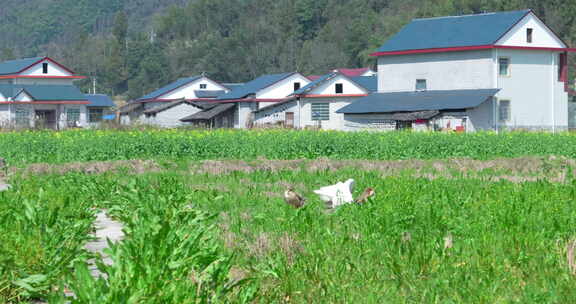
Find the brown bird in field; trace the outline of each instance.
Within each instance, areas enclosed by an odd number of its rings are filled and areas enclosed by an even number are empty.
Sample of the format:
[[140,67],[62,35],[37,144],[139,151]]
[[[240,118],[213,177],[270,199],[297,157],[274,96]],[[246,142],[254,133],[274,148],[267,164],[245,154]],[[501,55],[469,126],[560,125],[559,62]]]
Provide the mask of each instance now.
[[359,204],[363,204],[366,203],[369,198],[374,196],[375,194],[375,192],[373,188],[367,187],[364,191],[355,201],[355,203]]
[[305,203],[305,199],[304,199],[291,188],[289,188],[285,191],[284,195],[284,199],[286,203],[296,208],[301,208]]

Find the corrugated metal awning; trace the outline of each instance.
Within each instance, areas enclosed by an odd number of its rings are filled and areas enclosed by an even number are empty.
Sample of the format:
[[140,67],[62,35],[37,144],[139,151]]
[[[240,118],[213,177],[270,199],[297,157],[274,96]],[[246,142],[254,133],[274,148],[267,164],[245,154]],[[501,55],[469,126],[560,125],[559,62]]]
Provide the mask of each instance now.
[[467,109],[476,107],[494,96],[501,89],[476,89],[474,90],[427,91],[406,92],[376,93],[370,95],[359,99],[351,104],[340,109],[336,113],[353,114],[385,113],[433,111],[463,109]]

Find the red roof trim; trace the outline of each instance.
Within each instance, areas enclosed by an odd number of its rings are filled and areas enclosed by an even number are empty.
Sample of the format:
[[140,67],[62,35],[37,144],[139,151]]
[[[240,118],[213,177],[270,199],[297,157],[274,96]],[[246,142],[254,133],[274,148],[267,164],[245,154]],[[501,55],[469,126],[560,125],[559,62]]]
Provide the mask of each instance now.
[[79,105],[86,104],[90,104],[90,102],[88,101],[39,101],[21,102],[13,101],[9,102],[5,101],[6,102],[0,102],[0,104],[32,104],[30,105],[39,104],[75,104]]
[[449,52],[462,51],[480,50],[487,49],[512,49],[535,50],[549,51],[568,52],[576,52],[576,48],[556,48],[534,47],[512,46],[488,45],[483,45],[481,46],[453,47],[449,48],[438,48],[430,49],[410,50],[402,51],[382,52],[378,52],[370,54],[370,56],[379,56],[402,55],[412,54],[431,53]]
[[73,75],[76,74],[71,70],[59,63],[52,59],[48,57],[43,57],[43,58],[25,68],[18,72],[20,74],[41,62],[45,60],[47,60],[58,66]]
[[36,76],[16,75],[9,75],[7,76],[0,76],[0,79],[20,79],[24,78],[35,79],[84,79],[88,77],[82,76]]

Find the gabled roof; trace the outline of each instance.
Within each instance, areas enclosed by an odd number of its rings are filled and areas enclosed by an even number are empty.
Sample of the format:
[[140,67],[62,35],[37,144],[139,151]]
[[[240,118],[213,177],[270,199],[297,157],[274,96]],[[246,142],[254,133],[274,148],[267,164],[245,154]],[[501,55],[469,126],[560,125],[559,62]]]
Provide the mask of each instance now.
[[17,74],[29,67],[40,61],[44,59],[44,57],[36,57],[32,58],[28,58],[15,60],[6,61],[0,63],[0,75],[6,75]]
[[244,98],[250,95],[255,94],[259,91],[293,75],[297,73],[292,72],[291,73],[271,74],[261,76],[251,81],[246,83],[242,86],[234,89],[228,93],[223,95],[218,98],[219,100],[240,99]]
[[0,93],[7,98],[14,98],[24,89],[35,101],[83,101],[88,100],[86,96],[80,92],[78,88],[72,85],[24,85],[4,84],[0,84]]
[[393,52],[415,50],[448,48],[493,45],[504,35],[526,16],[531,13],[531,9],[515,11],[459,16],[420,19],[416,19],[404,27],[381,46],[377,52]]
[[321,76],[307,85],[293,92],[291,95],[301,95],[306,93],[317,87],[326,81],[331,79],[341,74],[337,73],[338,72],[333,72],[328,74]]
[[188,101],[184,99],[180,99],[180,100],[173,101],[159,106],[154,107],[143,112],[146,114],[156,114],[169,109],[173,107],[184,103],[198,108],[202,110],[205,108],[199,105],[198,105],[194,102]]
[[222,90],[196,90],[195,93],[196,97],[199,98],[216,98],[226,93],[226,91]]
[[203,77],[204,76],[192,76],[194,77],[181,78],[174,82],[154,91],[138,99],[139,100],[144,100],[157,98],[176,89],[195,81]]
[[400,92],[382,93],[375,93],[360,99],[353,103],[338,110],[337,113],[354,114],[381,113],[407,112],[420,111],[466,109],[476,107],[495,95],[501,89],[476,89],[472,90],[455,90],[433,91]]
[[338,72],[349,77],[354,77],[361,76],[365,73],[371,70],[369,69],[371,68],[357,68],[349,69],[339,68],[341,69],[336,69],[335,72]]
[[311,91],[325,82],[330,80],[340,75],[341,75],[360,86],[368,91],[372,92],[377,90],[377,77],[373,76],[368,76],[348,77],[345,75],[338,72],[333,72],[328,74],[321,76],[307,85],[294,92],[289,96],[298,95],[302,95],[307,93]]
[[90,107],[114,107],[115,105],[111,98],[107,95],[103,94],[85,94],[86,97],[90,103],[86,106]]
[[198,112],[196,113],[181,119],[180,120],[184,122],[191,121],[198,121],[209,120],[217,116],[234,108],[235,107],[235,103],[223,103],[204,111]]

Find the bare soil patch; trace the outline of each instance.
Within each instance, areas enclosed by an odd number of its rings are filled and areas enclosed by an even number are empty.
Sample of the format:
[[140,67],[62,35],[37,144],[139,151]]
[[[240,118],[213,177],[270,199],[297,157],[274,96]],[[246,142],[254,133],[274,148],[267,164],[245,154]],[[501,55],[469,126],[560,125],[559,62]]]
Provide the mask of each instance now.
[[284,170],[306,171],[311,173],[321,171],[335,171],[352,168],[358,170],[382,172],[382,176],[393,176],[408,172],[412,176],[432,179],[439,178],[477,178],[495,181],[506,180],[513,182],[519,182],[543,180],[548,180],[552,182],[564,182],[569,174],[576,176],[576,160],[563,157],[549,156],[551,157],[537,157],[505,158],[490,160],[456,159],[440,160],[409,160],[387,161],[363,160],[335,160],[323,158],[315,160],[278,160],[238,161],[216,160],[203,161],[192,164],[189,171],[194,174],[209,174],[218,175],[239,172],[249,173],[259,171],[269,171],[276,172]]
[[78,162],[62,164],[53,164],[41,163],[33,164],[23,169],[12,169],[11,172],[20,172],[26,175],[57,174],[64,174],[70,172],[79,172],[89,174],[100,174],[108,172],[118,172],[122,170],[128,170],[129,173],[142,174],[149,172],[158,172],[163,169],[154,161],[150,160],[122,160],[120,161],[81,162]]

